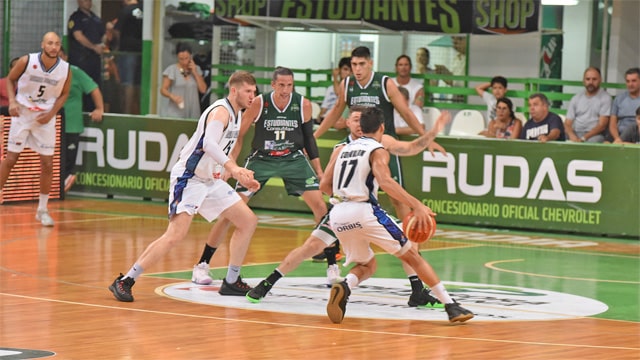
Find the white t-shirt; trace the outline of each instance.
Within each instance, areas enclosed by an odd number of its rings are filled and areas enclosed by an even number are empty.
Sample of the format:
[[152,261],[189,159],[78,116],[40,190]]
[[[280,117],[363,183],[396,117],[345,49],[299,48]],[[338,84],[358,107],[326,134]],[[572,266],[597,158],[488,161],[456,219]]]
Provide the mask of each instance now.
[[408,83],[403,85],[398,83],[397,78],[392,78],[394,82],[397,86],[401,86],[409,91],[409,102],[410,104],[414,104],[418,91],[422,89],[424,85],[424,81],[419,79],[411,78],[409,82]]
[[[398,111],[394,109],[394,124],[396,129],[409,127],[405,120],[402,117]],[[424,118],[423,113],[421,108],[414,104],[410,104],[409,106],[410,110],[414,113],[419,122],[424,125]]]

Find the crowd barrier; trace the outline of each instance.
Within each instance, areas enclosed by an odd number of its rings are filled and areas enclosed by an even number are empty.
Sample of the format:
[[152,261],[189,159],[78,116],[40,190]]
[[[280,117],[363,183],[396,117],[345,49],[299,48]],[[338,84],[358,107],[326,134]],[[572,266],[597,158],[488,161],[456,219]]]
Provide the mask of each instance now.
[[[515,229],[530,229],[610,236],[640,238],[640,181],[640,147],[598,144],[566,143],[544,143],[473,138],[439,137],[437,141],[447,149],[447,155],[437,154],[433,156],[428,152],[402,159],[406,189],[438,213],[438,222]],[[90,123],[82,135],[77,162],[79,172],[73,191],[109,195],[121,195],[165,200],[168,196],[169,171],[177,159],[181,148],[195,129],[196,121],[160,118],[149,116],[127,116],[106,114],[102,123]],[[286,195],[281,179],[274,179],[257,195],[251,199],[250,206],[265,209],[310,212],[301,199]],[[346,136],[346,131],[328,131],[318,142],[323,165],[327,163],[333,145]],[[381,202],[392,212],[388,199],[382,193]],[[249,141],[245,141],[240,163],[248,151]]]

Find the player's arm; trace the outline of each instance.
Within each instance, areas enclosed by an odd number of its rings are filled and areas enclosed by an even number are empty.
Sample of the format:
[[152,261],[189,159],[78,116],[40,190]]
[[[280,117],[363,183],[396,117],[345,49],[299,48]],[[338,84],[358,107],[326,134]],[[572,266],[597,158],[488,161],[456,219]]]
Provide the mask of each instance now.
[[341,85],[336,93],[337,97],[336,103],[332,109],[327,113],[320,125],[315,131],[313,135],[315,138],[319,138],[321,136],[339,120],[346,106],[346,102],[345,97],[344,90],[346,79],[345,79],[340,82]]
[[304,141],[304,147],[311,164],[315,171],[318,178],[323,178],[323,173],[322,166],[320,162],[319,152],[313,130],[313,121],[311,121],[311,113],[312,109],[310,101],[304,97],[303,102],[303,111],[304,117],[302,126],[302,130]]
[[414,213],[418,223],[418,229],[423,232],[426,227],[427,216],[434,215],[431,209],[424,205],[417,199],[411,195],[400,185],[392,178],[388,165],[390,156],[388,152],[384,149],[380,148],[373,151],[370,156],[371,167],[373,174],[381,189],[387,193],[387,195],[410,207]]
[[61,110],[69,95],[71,85],[72,75],[71,70],[69,67],[67,77],[59,98],[58,96],[52,107],[49,111],[41,113],[36,117],[36,121],[41,124],[45,124],[54,119],[56,115]]
[[25,70],[28,62],[28,54],[19,58],[11,69],[7,77],[6,86],[7,90],[7,94],[9,105],[9,114],[12,116],[19,116],[19,112],[20,104],[17,102],[15,97],[16,93],[17,82],[19,78]]
[[207,117],[206,122],[205,135],[203,141],[203,148],[205,155],[210,157],[219,164],[222,165],[227,173],[250,191],[257,191],[260,187],[260,183],[253,178],[253,171],[244,168],[237,165],[234,160],[230,159],[220,146],[224,130],[228,124],[228,119],[230,115],[228,111],[225,107],[219,106],[212,111]]
[[336,159],[341,150],[344,145],[340,145],[335,147],[332,153],[328,164],[325,169],[324,175],[320,182],[320,190],[325,194],[332,197],[333,191],[333,177]]
[[[388,135],[383,135],[381,143],[390,153],[401,156],[410,156],[415,155],[425,150],[431,144],[438,134],[451,120],[451,114],[447,111],[442,111],[433,127],[427,132],[410,142],[398,140]],[[446,155],[443,148],[442,153]]]
[[386,90],[391,102],[395,108],[400,114],[405,121],[417,134],[422,135],[425,133],[424,127],[418,120],[413,112],[411,111],[395,83],[387,78],[386,85]]

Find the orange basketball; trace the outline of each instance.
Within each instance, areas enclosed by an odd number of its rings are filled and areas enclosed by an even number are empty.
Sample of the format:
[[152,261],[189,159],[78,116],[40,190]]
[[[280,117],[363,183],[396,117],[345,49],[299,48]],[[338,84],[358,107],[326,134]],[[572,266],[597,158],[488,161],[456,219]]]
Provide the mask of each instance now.
[[430,221],[427,222],[427,226],[424,232],[417,229],[416,223],[413,212],[411,212],[405,216],[402,222],[403,227],[403,231],[405,235],[409,240],[413,242],[420,243],[426,242],[432,238],[435,233],[436,229],[436,222],[435,217],[431,216],[427,217]]

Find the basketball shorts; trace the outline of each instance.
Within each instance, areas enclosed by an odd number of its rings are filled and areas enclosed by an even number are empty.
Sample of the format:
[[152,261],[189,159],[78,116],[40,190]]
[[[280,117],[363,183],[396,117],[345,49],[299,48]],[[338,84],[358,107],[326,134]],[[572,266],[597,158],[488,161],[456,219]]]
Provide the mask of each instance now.
[[[282,178],[288,195],[296,196],[300,196],[306,191],[315,190],[319,190],[319,180],[309,161],[302,151],[299,150],[288,155],[282,156],[271,156],[254,153],[248,158],[245,164],[245,168],[254,171],[254,177],[260,184],[262,189],[271,177],[278,177]],[[236,190],[248,196],[255,195],[240,185],[237,185]]]
[[42,112],[35,112],[25,109],[21,109],[19,117],[12,117],[10,129],[8,136],[7,150],[10,152],[20,153],[27,147],[42,155],[51,156],[54,154],[56,138],[56,128],[55,130],[56,121],[55,117],[45,124],[41,124],[36,121],[37,116]]
[[311,235],[318,238],[324,242],[328,246],[334,243],[337,239],[335,234],[330,226],[330,219],[329,215],[330,211],[324,215],[320,221],[316,226],[312,232]]
[[172,177],[170,186],[169,207],[169,218],[176,214],[185,212],[191,215],[198,213],[209,222],[214,220],[219,217],[221,213],[242,199],[233,189],[228,183],[222,180],[209,180],[205,181],[197,177],[186,179],[179,177]]
[[340,242],[346,257],[346,264],[353,263],[363,264],[369,262],[375,254],[369,245],[373,243],[388,253],[400,257],[411,248],[411,244],[404,235],[401,228],[396,221],[387,214],[380,206],[365,202],[347,202],[336,203],[330,212],[330,225]]
[[398,155],[390,154],[389,167],[391,173],[391,177],[402,186],[404,186],[403,181],[401,164]]

